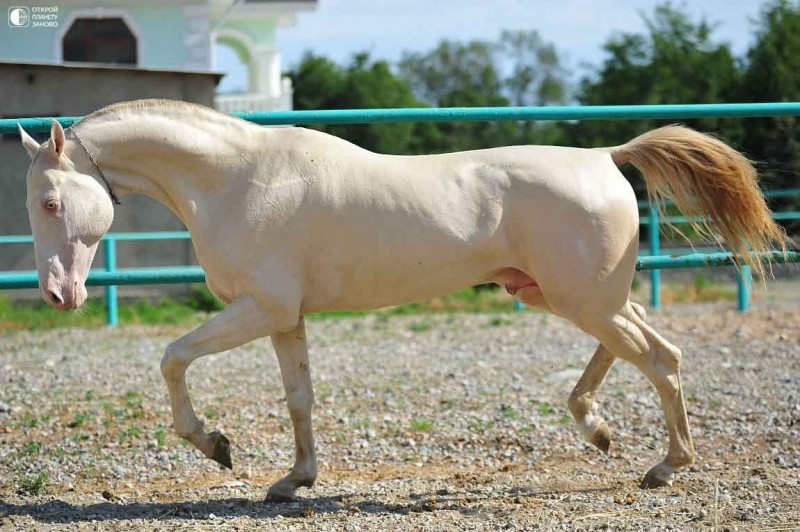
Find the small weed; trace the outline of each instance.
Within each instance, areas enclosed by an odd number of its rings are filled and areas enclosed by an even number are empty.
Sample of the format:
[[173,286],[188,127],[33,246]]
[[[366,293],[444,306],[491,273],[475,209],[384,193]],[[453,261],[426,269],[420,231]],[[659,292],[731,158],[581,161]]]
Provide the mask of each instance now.
[[167,432],[164,427],[159,426],[154,432],[154,436],[156,443],[158,447],[163,447],[166,443]]
[[540,415],[551,415],[555,414],[555,411],[551,404],[547,402],[544,402],[539,404],[537,408]]
[[45,493],[49,479],[47,472],[43,472],[35,477],[24,477],[18,480],[17,484],[18,494],[36,496]]
[[92,414],[88,412],[79,412],[75,414],[73,420],[68,425],[69,428],[78,428],[84,425],[88,421],[92,420]]
[[366,429],[369,427],[369,421],[366,419],[355,418],[357,419],[352,419],[350,422],[350,426],[355,429],[361,430]]
[[570,415],[566,414],[562,414],[558,419],[558,424],[564,425],[568,424],[572,421],[572,417]]
[[519,414],[517,410],[511,405],[503,404],[501,407],[501,414],[504,419],[513,420],[518,418]]
[[626,397],[626,393],[625,393],[624,389],[621,388],[616,391],[616,397],[623,399]]
[[456,399],[448,398],[449,399],[444,399],[440,400],[440,404],[446,408],[450,409],[455,407],[458,405],[458,401]]
[[21,451],[22,455],[29,455],[38,454],[40,451],[42,446],[40,442],[36,441],[31,441],[24,444]]
[[206,312],[216,312],[221,310],[224,308],[224,304],[211,293],[206,286],[200,285],[195,285],[186,299],[186,305],[195,310]]
[[91,390],[87,390],[84,396],[86,401],[91,401],[95,399],[95,395],[93,391]]
[[412,322],[407,328],[412,332],[419,333],[428,331],[432,329],[433,325],[429,322]]
[[477,421],[474,421],[469,424],[469,429],[475,432],[484,432],[490,430],[494,426],[494,422],[489,420],[481,420]]
[[433,423],[431,420],[425,419],[418,420],[412,420],[410,424],[410,429],[413,431],[429,431],[432,429]]
[[88,434],[84,433],[79,433],[74,436],[74,440],[79,441],[85,441],[89,439],[90,437]]
[[492,317],[489,321],[486,327],[496,327],[512,325],[514,324],[511,320],[501,317]]
[[129,408],[142,408],[142,403],[141,398],[138,392],[134,391],[127,391],[124,397],[125,406]]
[[218,414],[217,410],[211,407],[205,409],[204,414],[207,419],[212,420],[216,419]]
[[718,399],[712,399],[709,404],[710,407],[716,409],[721,407],[723,403],[722,400]]
[[26,414],[23,418],[20,423],[22,427],[29,428],[36,428],[40,427],[52,419],[51,416],[47,415],[41,416],[39,417],[28,414]]
[[128,428],[119,434],[118,439],[121,443],[127,440],[134,439],[140,436],[142,432],[140,428],[136,426],[129,426]]

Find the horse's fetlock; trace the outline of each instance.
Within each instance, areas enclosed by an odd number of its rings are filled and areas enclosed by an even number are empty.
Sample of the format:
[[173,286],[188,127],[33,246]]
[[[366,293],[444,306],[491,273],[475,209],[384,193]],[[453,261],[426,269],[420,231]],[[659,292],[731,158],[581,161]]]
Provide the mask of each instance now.
[[589,392],[573,390],[568,399],[568,407],[577,421],[581,419],[593,408],[593,395]]

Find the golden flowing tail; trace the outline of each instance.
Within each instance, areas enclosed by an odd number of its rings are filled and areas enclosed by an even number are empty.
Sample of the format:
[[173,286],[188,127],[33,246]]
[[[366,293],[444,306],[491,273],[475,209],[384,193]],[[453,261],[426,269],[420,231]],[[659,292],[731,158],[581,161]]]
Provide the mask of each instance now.
[[614,162],[618,167],[630,162],[643,173],[650,201],[655,203],[663,215],[664,200],[671,199],[686,217],[701,216],[704,220],[689,222],[699,235],[713,238],[721,244],[716,232],[736,257],[737,268],[743,264],[750,265],[758,276],[764,279],[765,269],[763,262],[748,253],[770,251],[775,244],[785,253],[789,240],[784,231],[773,219],[758,184],[757,172],[749,160],[721,141],[683,126],[673,125],[650,131],[621,146],[610,149]]

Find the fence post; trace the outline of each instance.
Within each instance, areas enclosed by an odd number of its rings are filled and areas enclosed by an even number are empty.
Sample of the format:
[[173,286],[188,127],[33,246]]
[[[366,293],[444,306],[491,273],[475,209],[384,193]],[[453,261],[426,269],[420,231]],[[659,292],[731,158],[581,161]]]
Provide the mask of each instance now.
[[[650,256],[660,255],[659,226],[660,222],[658,208],[652,203],[648,203],[649,221],[649,238]],[[655,309],[661,308],[660,292],[661,294],[661,273],[659,269],[655,269],[650,271],[651,287],[651,306]]]
[[742,265],[741,271],[737,270],[738,300],[738,310],[743,313],[749,309],[752,285],[752,280],[751,267],[748,265]]
[[[106,322],[108,326],[115,327],[118,325],[118,309],[117,286],[114,285],[105,287],[106,311]],[[104,248],[105,270],[113,273],[116,269],[116,238],[107,236],[104,240]]]

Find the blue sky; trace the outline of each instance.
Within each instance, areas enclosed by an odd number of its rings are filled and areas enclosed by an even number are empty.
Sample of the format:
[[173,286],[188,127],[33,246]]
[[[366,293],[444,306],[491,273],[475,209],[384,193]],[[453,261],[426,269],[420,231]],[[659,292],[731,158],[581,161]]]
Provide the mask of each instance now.
[[[518,30],[537,30],[547,40],[553,42],[566,58],[566,64],[576,78],[585,72],[584,64],[599,64],[602,59],[601,45],[611,34],[623,32],[639,32],[644,30],[641,13],[651,14],[657,2],[653,0],[319,0],[318,10],[299,14],[296,27],[279,30],[277,39],[283,55],[283,69],[287,70],[298,63],[306,50],[346,63],[355,52],[368,51],[375,58],[397,61],[404,50],[423,51],[432,49],[442,39],[462,40],[495,39],[503,29]],[[756,0],[685,0],[672,3],[686,9],[696,17],[703,15],[717,24],[715,34],[717,39],[729,42],[738,56],[746,51],[752,40],[754,23],[764,2]],[[238,63],[233,53],[222,47],[219,59],[220,71],[229,72],[219,88],[224,91],[246,86],[244,70]]]

